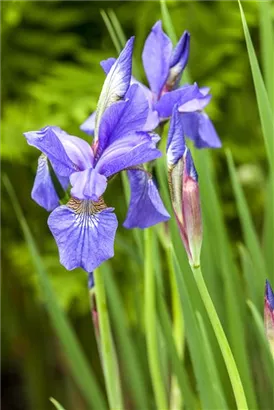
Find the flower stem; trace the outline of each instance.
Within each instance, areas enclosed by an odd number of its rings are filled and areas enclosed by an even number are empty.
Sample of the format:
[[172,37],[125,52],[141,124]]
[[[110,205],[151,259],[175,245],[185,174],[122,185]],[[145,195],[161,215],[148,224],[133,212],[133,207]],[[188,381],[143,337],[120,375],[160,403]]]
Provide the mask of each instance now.
[[243,410],[248,409],[247,403],[243,387],[237,367],[236,363],[220,321],[209,293],[203,277],[202,272],[200,267],[192,267],[193,274],[202,299],[209,317],[210,321],[215,333],[220,348],[223,356],[230,379],[234,393],[238,410]]
[[152,255],[153,249],[153,245],[152,228],[147,228],[144,233],[145,247],[145,261],[144,270],[145,276],[144,280],[145,284],[145,329],[149,366],[156,403],[157,409],[160,410],[167,410],[168,406],[164,384],[161,372],[157,339],[157,323],[156,318],[155,295],[155,279]]
[[[176,279],[176,275],[174,269],[172,257],[172,248],[169,244],[166,248],[167,258],[168,267],[170,276],[171,298],[172,305],[173,327],[173,336],[179,357],[182,358],[184,353],[184,321],[182,312],[181,307],[180,296],[177,285]],[[181,392],[175,375],[172,375],[171,382],[170,405],[170,410],[176,410],[182,408],[183,400]]]
[[119,372],[111,332],[108,311],[104,283],[103,272],[97,269],[94,271],[95,291],[99,323],[99,341],[102,361],[107,393],[110,409],[115,410],[119,410],[123,409],[122,394],[121,392]]

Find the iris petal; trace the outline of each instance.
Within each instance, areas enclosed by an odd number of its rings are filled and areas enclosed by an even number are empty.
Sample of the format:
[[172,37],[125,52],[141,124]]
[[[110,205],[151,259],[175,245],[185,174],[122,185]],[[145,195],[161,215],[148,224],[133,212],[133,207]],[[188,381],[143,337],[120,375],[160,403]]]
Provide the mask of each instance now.
[[161,156],[161,152],[155,146],[155,139],[147,133],[143,132],[132,132],[119,138],[106,148],[96,164],[96,168],[99,173],[108,177],[120,171],[133,166],[136,166],[155,159]]
[[94,133],[95,123],[96,111],[95,111],[84,121],[85,122],[81,124],[80,129],[85,132],[85,133],[89,135],[93,135]]
[[129,170],[128,174],[131,190],[131,196],[128,213],[125,221],[123,225],[127,228],[146,228],[161,222],[167,221],[170,217],[164,206],[157,189],[152,179],[151,175],[143,170]]
[[130,87],[128,94],[128,99],[125,101],[120,101],[107,108],[102,118],[99,130],[99,141],[96,153],[97,157],[109,146],[116,140],[121,138],[134,130],[135,131],[142,131],[148,116],[148,103],[140,87],[136,83]]
[[151,90],[157,99],[159,96],[167,80],[169,72],[171,55],[172,55],[172,44],[168,36],[163,32],[162,28],[161,21],[158,21],[153,27],[149,35],[146,40],[143,51],[142,56],[143,63],[144,67]]
[[104,71],[106,75],[108,74],[116,60],[116,59],[112,57],[105,60],[102,60],[100,63],[100,64]]
[[24,134],[29,144],[36,147],[46,155],[50,161],[56,173],[61,176],[68,176],[73,172],[78,169],[82,170],[91,166],[93,162],[93,154],[91,148],[87,142],[79,138],[70,135],[58,127],[53,126],[49,126],[37,131],[27,132]]
[[[38,160],[38,166],[33,188],[31,194],[32,199],[48,211],[55,209],[59,204],[59,199],[57,194],[53,183],[51,177],[47,158],[43,153]],[[60,177],[59,180],[65,191],[67,188],[69,183],[68,178],[64,177]]]
[[223,145],[222,144],[216,131],[213,124],[210,119],[206,113],[202,112],[199,116],[199,137],[200,138],[195,141],[195,146],[198,148],[219,148]]
[[155,105],[154,109],[158,112],[160,119],[166,119],[170,117],[172,113],[172,109],[176,103],[179,107],[180,106],[191,100],[193,100],[196,96],[200,94],[197,84],[192,85],[187,85],[180,88],[176,90],[165,93]]
[[168,78],[167,85],[173,88],[177,88],[181,79],[183,71],[188,62],[189,54],[190,39],[190,35],[186,30],[181,37],[173,51],[170,64],[170,69]]
[[115,62],[112,66],[105,80],[99,99],[97,107],[97,111],[95,125],[95,140],[99,139],[98,138],[99,125],[103,114],[107,107],[124,97],[129,87],[131,78],[132,61],[132,57],[134,37],[131,37],[126,44],[124,48]]
[[69,270],[81,267],[88,272],[94,271],[100,264],[114,255],[114,239],[118,223],[112,208],[107,208],[102,201],[95,203],[91,201],[80,201],[75,199],[71,199],[66,206],[64,205],[57,208],[51,213],[48,219],[48,225],[56,241],[59,250],[60,262]]
[[167,157],[168,165],[171,166],[175,165],[183,155],[185,151],[186,145],[185,146],[184,130],[181,118],[182,114],[178,113],[178,107],[179,106],[175,105],[172,115],[168,134],[167,147]]
[[96,169],[90,169],[92,168],[79,172],[73,173],[70,177],[70,181],[73,187],[71,190],[71,195],[79,199],[90,199],[97,202],[106,189],[107,185],[107,181],[106,177],[98,173]]
[[48,157],[52,164],[56,173],[63,176],[68,176],[74,171],[75,167],[72,161],[67,154],[58,136],[65,131],[63,131],[57,127],[52,127],[48,126],[38,131],[32,131],[24,133],[27,140],[28,144],[37,148]]

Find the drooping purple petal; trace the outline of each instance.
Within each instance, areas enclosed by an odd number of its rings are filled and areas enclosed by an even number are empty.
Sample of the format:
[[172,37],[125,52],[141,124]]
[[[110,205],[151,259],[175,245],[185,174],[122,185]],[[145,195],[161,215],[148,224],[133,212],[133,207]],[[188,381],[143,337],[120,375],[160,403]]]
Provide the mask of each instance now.
[[99,173],[108,177],[122,170],[124,170],[130,167],[139,165],[157,158],[161,156],[161,151],[155,148],[155,143],[150,134],[143,132],[132,132],[116,140],[106,148],[96,164],[96,168]]
[[68,176],[77,169],[81,170],[91,166],[93,163],[93,154],[91,148],[87,142],[79,138],[69,135],[58,127],[53,126],[49,126],[37,131],[33,131],[24,133],[28,143],[37,148],[45,154],[51,162],[55,172],[61,176]]
[[186,113],[181,113],[180,116],[181,121],[182,121],[184,133],[185,136],[194,141],[200,140],[199,139],[199,133],[200,113],[198,112],[188,112]]
[[168,36],[163,32],[162,28],[161,21],[158,21],[153,27],[150,34],[148,36],[145,43],[142,55],[143,64],[151,90],[155,96],[156,100],[158,98],[167,80],[169,72],[170,63],[172,52],[172,44]]
[[94,134],[95,123],[96,111],[95,111],[84,121],[85,122],[81,124],[80,129],[86,133],[86,134],[91,135],[93,136]]
[[[42,207],[46,209],[47,211],[51,211],[56,208],[59,204],[59,199],[57,194],[53,183],[51,177],[47,157],[43,154],[41,154],[38,160],[38,164],[37,171],[33,187],[31,194],[32,199]],[[65,177],[60,177],[60,182],[64,189],[67,189],[69,180]]]
[[98,201],[106,189],[107,185],[107,181],[106,177],[98,173],[96,169],[89,168],[83,171],[78,172],[74,173],[70,176],[70,181],[72,185],[71,194],[74,197],[80,199],[90,199],[94,201]]
[[174,105],[176,104],[180,106],[191,100],[195,99],[198,94],[199,96],[199,89],[196,83],[193,85],[187,85],[180,88],[176,90],[165,93],[155,105],[154,107],[157,111],[159,115],[160,119],[166,119],[171,116]]
[[24,133],[25,138],[26,137],[28,144],[37,148],[48,157],[52,164],[56,173],[62,176],[68,176],[72,173],[75,168],[74,164],[67,154],[58,136],[65,132],[57,127],[48,126],[38,131],[32,131]]
[[106,208],[101,202],[95,203],[91,201],[80,201],[75,199],[71,199],[68,204],[56,208],[50,215],[48,219],[48,225],[56,241],[59,250],[60,262],[66,269],[70,270],[81,267],[88,272],[94,271],[100,264],[114,255],[114,239],[118,223],[112,208]]
[[128,211],[126,219],[123,225],[127,228],[146,228],[161,222],[167,221],[170,217],[164,206],[157,189],[152,179],[151,175],[143,170],[130,170],[127,172],[129,178],[131,190],[131,197]]
[[178,87],[184,69],[188,61],[189,55],[190,35],[186,30],[181,37],[174,50],[173,51],[171,58],[169,74],[167,82],[167,86],[171,89],[174,89]]
[[182,124],[181,115],[178,111],[178,107],[176,104],[173,110],[168,134],[167,147],[167,157],[168,165],[171,166],[175,165],[184,154],[186,148],[184,134],[184,129]]
[[200,111],[202,110],[207,106],[213,96],[210,94],[203,95],[201,92],[201,89],[199,89],[199,91],[200,93],[198,97],[188,101],[185,103],[179,106],[179,111],[182,112],[191,112]]
[[105,80],[98,102],[95,123],[95,143],[98,138],[98,132],[101,119],[102,116],[107,107],[124,97],[129,87],[131,78],[132,62],[132,58],[134,37],[131,37],[126,44],[124,48],[115,62],[112,66]]
[[198,148],[219,148],[223,145],[222,144],[216,131],[210,119],[206,113],[203,112],[199,113],[199,138],[195,140],[195,146]]

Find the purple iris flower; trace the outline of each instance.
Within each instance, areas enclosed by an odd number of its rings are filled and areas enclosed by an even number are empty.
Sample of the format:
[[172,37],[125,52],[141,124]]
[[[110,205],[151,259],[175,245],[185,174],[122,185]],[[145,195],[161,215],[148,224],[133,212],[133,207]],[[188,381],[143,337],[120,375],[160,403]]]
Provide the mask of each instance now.
[[[163,32],[161,21],[158,21],[153,27],[146,40],[142,55],[143,64],[149,85],[149,88],[132,78],[131,83],[137,83],[141,86],[144,97],[148,100],[150,111],[148,125],[151,130],[171,117],[173,108],[176,104],[182,114],[181,118],[183,125],[185,135],[194,141],[196,147],[200,148],[209,147],[216,148],[221,146],[221,143],[213,125],[207,114],[203,110],[210,101],[211,96],[207,87],[199,88],[196,83],[192,85],[187,84],[181,87],[179,85],[184,69],[188,61],[190,41],[190,35],[186,30],[183,34],[173,50],[171,39]],[[81,129],[89,134],[93,134],[95,114],[93,114],[82,124]],[[114,57],[101,62],[104,71],[108,73],[115,61]]]
[[[139,85],[132,86],[129,94],[130,98],[123,99],[130,86],[133,43],[134,38],[131,38],[110,70],[104,83],[98,103],[95,121],[93,145],[77,137],[69,135],[58,127],[48,126],[38,131],[32,131],[24,134],[29,144],[39,149],[43,155],[39,162],[32,195],[33,199],[48,210],[53,210],[48,219],[48,225],[59,247],[60,261],[69,271],[79,266],[90,273],[103,262],[114,255],[114,239],[118,223],[113,208],[107,207],[102,196],[106,190],[109,179],[122,170],[128,170],[131,176],[132,195],[128,213],[125,223],[127,227],[146,227],[165,220],[169,218],[150,175],[143,170],[142,164],[160,157],[161,153],[156,147],[156,138],[144,130],[149,108],[146,99],[139,100]],[[49,171],[48,160],[61,184],[64,188],[71,184],[71,198],[66,205],[58,206],[58,199]]]

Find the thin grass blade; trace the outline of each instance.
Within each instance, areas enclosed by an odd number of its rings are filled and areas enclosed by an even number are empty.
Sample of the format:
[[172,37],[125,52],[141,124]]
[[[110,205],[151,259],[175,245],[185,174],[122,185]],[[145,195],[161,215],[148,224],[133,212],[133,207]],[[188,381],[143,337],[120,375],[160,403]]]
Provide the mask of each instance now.
[[108,16],[104,10],[101,10],[100,12],[105,24],[107,29],[109,33],[115,48],[118,54],[121,52],[122,48],[122,46],[119,41],[117,37],[114,29]]
[[52,398],[50,398],[51,403],[55,406],[56,410],[65,410],[65,409],[56,399]]

